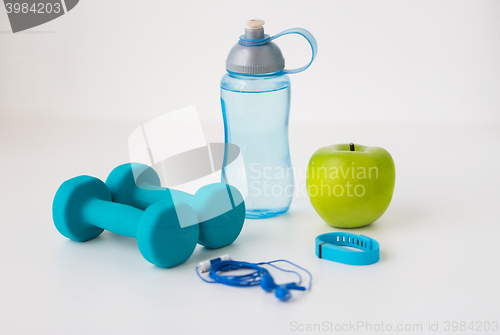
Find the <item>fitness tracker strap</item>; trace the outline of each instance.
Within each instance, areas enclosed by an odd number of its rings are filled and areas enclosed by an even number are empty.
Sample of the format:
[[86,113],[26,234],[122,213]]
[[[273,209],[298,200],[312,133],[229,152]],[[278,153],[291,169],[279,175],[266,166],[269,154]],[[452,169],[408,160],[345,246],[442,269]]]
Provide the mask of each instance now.
[[[351,233],[335,232],[333,233],[327,233],[320,235],[316,238],[316,255],[320,258],[341,263],[352,265],[369,265],[378,262],[380,257],[379,252],[379,243],[373,239],[363,235],[359,235]],[[352,247],[360,250],[360,251],[348,249],[344,247]]]

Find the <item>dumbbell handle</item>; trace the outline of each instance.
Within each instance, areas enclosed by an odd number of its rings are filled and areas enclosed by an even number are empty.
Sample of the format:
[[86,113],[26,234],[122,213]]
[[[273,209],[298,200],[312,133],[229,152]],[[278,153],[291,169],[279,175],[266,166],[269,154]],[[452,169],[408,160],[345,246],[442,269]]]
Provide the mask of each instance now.
[[83,206],[83,214],[86,221],[93,225],[120,235],[131,237],[136,237],[139,224],[142,216],[144,212],[139,209],[125,205],[97,199],[91,199]]
[[163,187],[147,183],[140,183],[134,190],[131,199],[133,203],[129,205],[139,208],[144,210],[150,205],[157,202],[173,198],[175,203],[179,202],[183,202],[190,203],[193,195],[187,193],[182,191],[172,189],[164,188]]

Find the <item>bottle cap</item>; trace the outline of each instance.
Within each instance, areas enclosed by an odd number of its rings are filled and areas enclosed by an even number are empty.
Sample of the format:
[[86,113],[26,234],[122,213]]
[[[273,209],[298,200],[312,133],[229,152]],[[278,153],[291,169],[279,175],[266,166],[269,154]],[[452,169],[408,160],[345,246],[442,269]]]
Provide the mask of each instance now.
[[271,41],[269,35],[264,34],[263,26],[265,22],[263,20],[253,19],[246,22],[245,34],[240,37],[240,41],[234,45],[229,54],[226,61],[226,69],[231,72],[246,74],[264,74],[277,72],[283,70],[285,66],[285,61],[280,49],[275,43]]

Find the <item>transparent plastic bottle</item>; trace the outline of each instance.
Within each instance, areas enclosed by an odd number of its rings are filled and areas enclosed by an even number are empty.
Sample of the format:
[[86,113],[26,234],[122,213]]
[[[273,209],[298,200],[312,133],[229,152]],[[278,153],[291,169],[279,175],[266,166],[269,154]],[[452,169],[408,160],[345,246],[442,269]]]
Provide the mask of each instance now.
[[294,177],[290,157],[288,139],[288,123],[290,107],[290,81],[288,75],[281,73],[266,75],[245,75],[228,73],[221,79],[221,101],[225,124],[226,134],[226,143],[232,143],[239,147],[243,158],[248,186],[248,193],[245,200],[248,218],[260,218],[276,216],[287,211],[292,201],[294,190]]
[[[244,180],[246,211],[246,218],[267,218],[285,213],[289,209],[294,193],[294,175],[290,157],[288,137],[288,126],[290,107],[290,81],[288,73],[297,73],[306,69],[313,61],[317,51],[316,42],[310,33],[300,28],[290,29],[272,37],[265,35],[262,27],[264,20],[249,20],[244,34],[231,51],[226,62],[227,73],[221,79],[221,101],[225,131],[225,142],[238,146],[244,163],[240,169],[223,169],[223,180],[238,187],[238,182],[231,181],[241,180],[241,174],[245,174]],[[308,40],[313,50],[313,56],[310,63],[301,68],[293,70],[284,70],[284,59],[278,46],[270,41],[280,36],[293,33],[300,34]]]

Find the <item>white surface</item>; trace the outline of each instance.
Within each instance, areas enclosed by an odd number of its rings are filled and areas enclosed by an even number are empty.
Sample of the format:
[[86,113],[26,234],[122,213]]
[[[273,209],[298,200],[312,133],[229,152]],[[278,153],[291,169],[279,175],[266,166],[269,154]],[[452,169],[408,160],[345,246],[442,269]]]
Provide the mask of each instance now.
[[[2,189],[0,204],[0,265],[0,334],[196,334],[285,334],[291,331],[291,321],[306,324],[326,321],[338,324],[361,321],[377,324],[422,324],[425,330],[429,323],[438,321],[442,331],[445,321],[499,321],[500,294],[498,257],[500,253],[498,207],[500,126],[495,125],[365,124],[358,123],[318,124],[291,123],[291,145],[294,164],[299,171],[305,167],[312,151],[323,145],[352,141],[385,147],[393,156],[398,170],[394,199],[386,214],[373,225],[353,231],[373,237],[381,243],[381,261],[373,266],[356,267],[320,260],[314,255],[314,238],[320,233],[335,231],[318,217],[304,195],[297,195],[287,215],[267,220],[248,220],[240,237],[233,245],[220,250],[209,250],[199,247],[187,263],[172,269],[162,269],[152,266],[140,256],[135,240],[105,232],[94,240],[83,243],[69,241],[57,232],[51,220],[51,200],[58,186],[64,180],[80,174],[89,174],[104,179],[114,166],[127,161],[127,136],[138,124],[119,122],[71,122],[58,119],[23,123],[3,122],[0,129]],[[285,258],[308,268],[314,275],[313,290],[305,294],[295,294],[290,303],[282,303],[258,287],[241,289],[203,283],[193,271],[198,262],[227,253],[236,260],[261,261]],[[298,179],[298,189],[305,182]]]
[[[0,252],[0,334],[279,334],[294,333],[289,324],[369,322],[373,324],[422,324],[424,334],[430,322],[438,322],[442,334],[446,321],[500,321],[499,220],[500,155],[500,1],[423,0],[341,1],[249,1],[154,1],[84,0],[65,16],[25,32],[12,35],[4,9],[0,8]],[[52,225],[51,203],[58,186],[65,180],[84,173],[104,179],[115,166],[128,161],[127,139],[134,129],[166,112],[197,104],[207,143],[224,140],[218,88],[226,57],[249,18],[266,19],[265,32],[272,35],[292,27],[305,27],[316,36],[320,53],[308,71],[291,77],[293,88],[290,140],[293,163],[301,176],[312,153],[321,146],[349,142],[385,147],[395,158],[397,177],[394,199],[386,214],[375,224],[355,231],[375,238],[381,243],[382,261],[369,267],[355,267],[319,260],[314,254],[314,238],[322,232],[335,231],[317,216],[306,197],[303,177],[296,181],[299,192],[286,216],[260,221],[247,221],[238,242],[217,252],[198,248],[187,263],[170,270],[155,268],[141,257],[135,240],[107,233],[87,243],[76,243],[63,238]],[[284,304],[258,288],[240,289],[202,283],[193,272],[196,263],[223,254],[249,262],[286,258],[310,269],[314,276],[313,290]],[[308,43],[299,37],[284,37],[279,40],[289,68],[305,64],[310,56]]]

